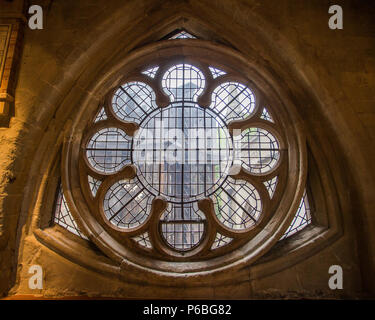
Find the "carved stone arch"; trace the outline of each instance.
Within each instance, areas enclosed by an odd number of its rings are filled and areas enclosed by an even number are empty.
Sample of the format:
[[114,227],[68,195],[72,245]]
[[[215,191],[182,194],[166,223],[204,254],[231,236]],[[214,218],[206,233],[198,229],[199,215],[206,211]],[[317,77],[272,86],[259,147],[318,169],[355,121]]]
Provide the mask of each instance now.
[[[136,48],[159,39],[176,28],[184,28],[203,38],[229,44],[237,50],[245,59],[258,66],[257,70],[271,83],[285,79],[291,80],[282,88],[284,92],[278,92],[281,99],[295,106],[296,124],[306,135],[312,146],[312,153],[317,153],[321,158],[319,163],[328,163],[330,167],[335,166],[338,158],[330,154],[329,145],[324,141],[324,154],[320,153],[321,147],[315,145],[316,141],[323,142],[325,138],[316,124],[307,122],[298,106],[302,101],[309,104],[310,111],[323,109],[322,103],[316,98],[316,92],[311,88],[308,77],[300,73],[304,61],[285,43],[278,48],[273,42],[273,38],[277,37],[277,32],[259,19],[255,14],[251,14],[254,23],[250,25],[237,27],[231,26],[219,33],[220,27],[220,18],[225,16],[224,10],[218,13],[215,21],[202,19],[204,14],[204,10],[200,13],[192,11],[187,7],[183,13],[177,12],[172,16],[160,18],[160,23],[148,32],[141,32],[141,22],[130,28],[124,28],[117,24],[108,29],[104,35],[100,37],[87,53],[80,53],[79,58],[75,53],[68,57],[67,62],[74,62],[67,72],[71,78],[65,84],[62,80],[58,85],[60,91],[68,93],[62,98],[57,96],[48,98],[50,103],[56,105],[55,116],[59,123],[54,128],[47,132],[47,137],[40,143],[39,150],[50,150],[57,152],[58,148],[52,146],[58,130],[64,127],[65,133],[69,133],[80,112],[93,112],[102,96],[98,94],[102,88],[110,88],[117,81],[105,71],[111,68],[110,64],[122,60],[124,64],[128,55]],[[340,199],[337,194],[346,184],[341,178],[327,172],[327,168],[321,168],[323,176],[327,175],[325,180],[327,190],[331,190],[329,204],[332,217],[330,228],[326,236],[320,238],[321,244],[312,246],[308,255],[315,253],[318,247],[322,248],[341,234],[339,208],[349,209],[350,205],[346,199]],[[51,160],[51,155],[38,153],[34,159],[34,168],[40,170]],[[34,218],[40,214],[40,208],[33,208],[34,204],[39,201],[43,203],[43,195],[39,191],[30,203],[24,203],[29,209],[25,211],[34,213]],[[48,242],[47,237],[34,225],[31,229],[44,243]],[[42,190],[41,185],[49,178],[41,177],[31,190]],[[243,31],[243,36],[231,38],[231,28]],[[84,265],[90,265],[85,258],[81,259],[75,254],[71,259]],[[257,277],[258,270],[266,270],[261,265],[257,265],[254,269],[250,268],[250,273]],[[120,37],[127,39],[120,48],[115,40]],[[304,250],[304,254],[294,260],[295,264],[306,256],[307,246]],[[100,24],[104,27],[114,17],[110,17]],[[85,110],[77,108],[78,104],[90,108]],[[119,274],[121,273],[115,264],[112,270]],[[152,14],[159,18],[162,13],[158,11]],[[248,274],[249,270],[241,269],[242,274]],[[277,262],[275,265],[273,272],[278,271]],[[156,43],[153,47],[153,51],[158,48]],[[250,38],[244,42],[245,35]],[[73,78],[75,85],[70,85]],[[207,282],[214,279],[207,277]],[[93,32],[90,39],[94,39]],[[310,71],[309,76],[314,77]],[[320,135],[320,139],[314,139]],[[63,253],[69,256],[68,252]]]
[[[198,54],[198,48],[224,53],[234,62],[227,62],[234,67],[241,68],[235,60],[239,60],[253,73],[248,75],[265,93],[273,87],[279,87],[277,83],[269,76],[266,82],[262,81],[260,77],[256,75],[260,67],[251,62],[246,61],[242,56],[231,49],[227,49],[223,46],[215,44],[213,45],[201,40],[188,40],[184,42],[171,41],[167,43],[156,42],[142,47],[126,55],[123,50],[118,49],[118,53],[111,56],[111,64],[107,64],[107,72],[99,78],[93,76],[93,87],[86,90],[93,94],[71,107],[76,111],[69,114],[72,119],[70,127],[66,129],[66,139],[63,150],[62,177],[66,198],[70,206],[72,213],[81,229],[108,256],[120,264],[127,274],[130,268],[140,269],[136,274],[140,275],[140,270],[144,272],[144,279],[152,279],[156,284],[160,281],[167,283],[174,282],[193,285],[196,280],[200,284],[219,274],[224,277],[221,281],[225,280],[225,273],[221,270],[241,270],[260,256],[247,253],[243,256],[240,252],[230,254],[228,260],[232,262],[227,265],[224,261],[220,262],[222,266],[219,270],[215,270],[214,265],[208,268],[209,264],[203,265],[187,263],[179,272],[176,264],[155,261],[136,267],[143,259],[141,257],[137,258],[113,240],[108,240],[109,235],[97,225],[90,214],[86,214],[86,220],[82,220],[81,215],[82,211],[89,211],[81,203],[74,200],[80,193],[78,184],[71,181],[71,177],[76,176],[79,169],[76,161],[71,162],[72,152],[74,160],[77,150],[74,146],[76,140],[79,140],[86,124],[84,119],[90,119],[97,108],[98,100],[91,97],[97,97],[108,88],[108,82],[115,86],[124,74],[129,73],[135,64],[142,60],[150,53],[157,51],[162,55],[162,51],[185,54],[193,54],[195,49]],[[270,248],[279,238],[288,226],[297,207],[305,185],[304,178],[305,170],[297,169],[298,174],[296,182],[298,186],[295,196],[291,190],[287,198],[294,203],[288,211],[288,216],[279,229],[275,221],[259,233],[261,238],[273,240],[257,240],[258,244],[249,251],[262,253],[267,251],[266,247]],[[294,123],[298,123],[298,115],[292,111],[293,105],[284,97],[281,103],[290,105],[285,110]],[[298,137],[298,142],[292,142],[300,145],[298,149],[302,156],[305,156],[304,143],[304,135]],[[301,160],[296,158],[295,167],[306,165]],[[182,272],[186,275],[181,282],[175,274]],[[188,269],[194,270],[194,274],[189,277]],[[303,133],[297,125],[297,131]],[[134,259],[138,260],[133,267]],[[242,249],[243,253],[250,249]],[[277,92],[283,92],[280,87]],[[167,271],[162,271],[165,267]]]

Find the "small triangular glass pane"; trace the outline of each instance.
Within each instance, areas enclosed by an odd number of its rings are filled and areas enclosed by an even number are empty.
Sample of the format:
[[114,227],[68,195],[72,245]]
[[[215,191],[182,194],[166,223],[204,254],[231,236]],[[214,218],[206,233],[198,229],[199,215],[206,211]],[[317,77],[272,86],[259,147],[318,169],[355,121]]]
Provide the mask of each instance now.
[[142,74],[146,74],[145,75],[150,77],[153,78],[154,78],[159,68],[158,66],[151,68],[142,72]]
[[148,233],[141,234],[141,235],[131,238],[141,246],[148,248],[152,248],[151,241],[150,241]]
[[175,39],[196,39],[196,37],[191,34],[187,32],[182,30],[183,31],[181,31],[174,35],[169,38],[170,40]]
[[62,185],[60,184],[58,188],[58,195],[55,203],[54,222],[72,233],[84,239],[89,240],[82,233],[79,229],[71,213],[64,195]]
[[218,77],[226,74],[227,73],[219,69],[213,67],[209,67],[210,70],[214,79]]
[[260,118],[267,121],[274,122],[270,114],[266,108],[263,109],[263,110]]
[[108,119],[107,118],[107,116],[103,107],[98,113],[94,121],[95,123],[100,121]]
[[276,187],[278,179],[276,175],[273,179],[269,180],[264,182],[264,184],[266,187],[269,193],[271,199],[273,197]]
[[233,239],[225,236],[217,232],[216,237],[211,247],[211,250],[213,250],[226,245],[230,243]]
[[294,234],[300,231],[306,227],[312,222],[311,211],[308,199],[306,189],[300,203],[300,204],[293,220],[291,224],[280,240],[282,240],[289,237]]
[[88,180],[91,192],[92,192],[93,197],[95,197],[98,190],[101,184],[101,181],[94,178],[90,176],[88,176]]

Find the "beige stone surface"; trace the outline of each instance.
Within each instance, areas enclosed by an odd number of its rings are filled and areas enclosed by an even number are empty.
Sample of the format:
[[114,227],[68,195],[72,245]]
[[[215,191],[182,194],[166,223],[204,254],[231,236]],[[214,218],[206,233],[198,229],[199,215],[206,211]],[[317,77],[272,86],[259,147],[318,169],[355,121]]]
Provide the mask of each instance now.
[[[0,129],[0,295],[40,294],[46,297],[81,296],[137,298],[286,298],[316,297],[353,298],[365,296],[375,297],[375,156],[375,40],[375,8],[370,1],[342,1],[344,13],[344,30],[329,30],[328,25],[328,1],[221,0],[217,1],[201,0],[180,1],[164,0],[114,0],[80,1],[67,0],[63,1],[34,1],[45,5],[45,29],[33,31],[26,27],[15,97],[15,110],[8,126]],[[150,287],[117,279],[77,265],[41,244],[33,235],[33,215],[40,183],[46,173],[43,155],[53,150],[61,132],[74,115],[76,104],[87,95],[91,95],[90,88],[106,69],[106,63],[120,50],[127,52],[136,47],[159,38],[176,28],[184,26],[208,39],[220,39],[230,44],[250,59],[254,58],[288,89],[300,107],[299,111],[305,131],[321,129],[318,143],[327,160],[338,195],[343,224],[343,232],[341,237],[305,260],[274,274],[236,284],[236,274],[233,274],[233,285],[219,287],[214,285],[197,288]],[[40,292],[31,291],[27,285],[29,277],[28,267],[34,263],[45,267],[45,288]],[[344,291],[331,291],[327,289],[328,269],[331,264],[341,264],[344,270]],[[18,8],[12,9],[4,0],[0,0],[1,16],[20,11],[19,1],[14,4]],[[308,94],[298,89],[298,83],[303,83]]]

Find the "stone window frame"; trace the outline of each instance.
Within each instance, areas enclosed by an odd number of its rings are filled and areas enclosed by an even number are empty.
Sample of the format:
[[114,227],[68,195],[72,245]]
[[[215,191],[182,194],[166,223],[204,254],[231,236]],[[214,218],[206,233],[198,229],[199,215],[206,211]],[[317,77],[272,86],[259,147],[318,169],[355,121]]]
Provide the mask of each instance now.
[[[237,81],[250,87],[257,99],[254,113],[251,118],[238,121],[231,121],[228,127],[230,132],[234,129],[244,129],[250,126],[265,129],[276,137],[279,143],[280,156],[279,163],[271,170],[265,174],[249,174],[243,167],[238,174],[232,176],[236,181],[240,180],[249,182],[256,187],[262,198],[263,206],[263,214],[255,227],[244,231],[237,231],[231,230],[220,223],[216,218],[212,204],[208,201],[199,201],[198,206],[206,217],[206,227],[207,233],[203,242],[191,251],[183,251],[171,250],[168,246],[163,244],[157,222],[163,210],[159,212],[155,207],[151,210],[150,217],[142,226],[128,230],[121,229],[109,223],[104,215],[102,206],[105,195],[109,187],[118,180],[125,179],[133,179],[136,175],[136,167],[131,163],[118,172],[110,175],[99,172],[91,167],[85,155],[87,143],[92,136],[101,129],[111,127],[119,128],[131,135],[134,133],[135,123],[116,120],[116,116],[111,106],[113,94],[118,88],[117,86],[106,95],[103,102],[93,116],[85,129],[81,145],[79,160],[80,183],[84,197],[89,206],[91,213],[104,229],[123,245],[127,247],[132,247],[132,238],[148,232],[155,247],[151,256],[172,261],[186,261],[190,258],[201,259],[201,257],[210,258],[220,256],[242,246],[251,238],[261,231],[269,219],[272,211],[271,206],[275,206],[279,203],[286,180],[287,160],[285,154],[285,138],[282,133],[282,129],[278,123],[277,112],[267,103],[264,95],[248,80],[226,67],[227,74],[219,78],[210,77],[209,63],[193,57],[171,56],[160,59],[151,59],[150,64],[161,66],[155,78],[151,79],[141,74],[145,67],[141,65],[117,82],[123,84],[137,81],[148,84],[154,91],[160,108],[166,107],[170,103],[162,93],[161,80],[164,73],[171,67],[181,62],[198,67],[204,73],[207,88],[200,97],[198,101],[199,105],[209,108],[212,90],[221,84],[232,81]],[[230,244],[214,250],[210,250],[217,232],[235,239]],[[278,177],[278,185],[271,201],[263,182],[271,179],[276,176]],[[92,196],[87,180],[89,175],[102,181],[96,197]],[[269,111],[273,116],[274,123],[259,118],[266,104]],[[103,105],[108,119],[98,122],[93,121],[99,111]],[[167,202],[159,199],[161,209],[167,206]],[[151,250],[146,250],[145,255],[149,254]]]
[[[211,276],[221,274],[215,279],[219,282],[228,280],[228,274],[222,273],[223,269],[236,271],[247,275],[249,267],[252,271],[252,277],[261,277],[296,263],[322,248],[335,239],[341,234],[340,218],[337,214],[336,197],[330,175],[320,158],[318,148],[311,139],[306,136],[295,109],[287,108],[296,121],[302,145],[306,146],[306,140],[309,147],[312,151],[308,153],[306,147],[302,152],[306,158],[301,162],[303,174],[299,177],[297,193],[289,192],[289,198],[293,198],[293,204],[287,214],[280,220],[282,227],[275,228],[267,242],[268,247],[267,254],[259,254],[260,248],[256,248],[257,256],[246,257],[240,254],[240,263],[231,263],[219,257],[219,264],[225,268],[213,268],[207,264],[203,263],[201,269],[192,273],[190,277],[186,269],[179,269],[174,261],[166,270],[164,263],[160,263],[160,269],[155,269],[151,263],[141,267],[132,261],[127,261],[121,254],[123,249],[116,244],[111,248],[104,242],[94,242],[107,257],[99,263],[93,258],[99,253],[82,254],[87,241],[79,239],[74,246],[70,242],[72,237],[67,235],[65,230],[61,230],[56,226],[49,229],[42,219],[34,224],[34,233],[41,242],[82,265],[101,272],[114,273],[124,279],[147,279],[149,283],[161,284],[180,283],[201,284],[209,280]],[[289,225],[293,217],[306,184],[306,177],[308,169],[313,199],[309,202],[319,203],[319,208],[317,208],[313,224],[290,238],[281,242],[288,244],[285,254],[281,256],[270,249],[278,240]],[[79,211],[73,201],[71,192],[78,192],[77,185],[72,185],[67,181],[68,167],[75,167],[66,156],[77,151],[71,149],[71,141],[79,144],[73,136],[68,136],[73,132],[70,127],[64,134],[65,138],[61,171],[64,186],[68,192],[67,199],[80,228],[91,240],[95,240],[104,231],[95,229],[89,230],[86,223],[80,219]],[[231,49],[204,41],[194,39],[194,44],[188,39],[183,45],[177,40],[169,40],[165,47],[169,51],[185,54],[189,45],[192,54],[196,54],[202,47],[217,50],[225,53],[227,59],[233,58],[238,59],[252,71],[256,73],[256,66],[252,63],[248,64],[238,53]],[[48,194],[47,190],[54,185],[55,189],[57,185],[56,178],[58,171],[51,162],[50,175],[46,177],[43,195],[43,208],[51,207],[51,198]],[[137,61],[149,53],[159,50],[164,46],[160,43],[155,43],[137,50],[133,55],[133,60]],[[92,116],[96,115],[97,105],[92,103],[81,106],[89,110]],[[137,275],[126,273],[130,271],[138,271]],[[267,83],[263,83],[266,89],[272,90]],[[122,64],[122,73],[126,70],[126,66]],[[309,158],[309,168],[307,168],[307,154]],[[268,105],[275,107],[277,103],[272,103]],[[77,132],[83,132],[82,126]],[[56,150],[57,155],[62,150]],[[44,216],[39,212],[40,217]]]

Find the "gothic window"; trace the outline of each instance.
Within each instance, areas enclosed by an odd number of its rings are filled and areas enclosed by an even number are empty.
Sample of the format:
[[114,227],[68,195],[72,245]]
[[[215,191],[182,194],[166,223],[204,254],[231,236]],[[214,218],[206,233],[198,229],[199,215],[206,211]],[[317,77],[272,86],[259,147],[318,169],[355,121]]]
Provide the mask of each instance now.
[[200,268],[199,261],[217,261],[213,258],[231,259],[242,256],[244,248],[251,252],[261,238],[273,235],[268,226],[276,227],[282,224],[284,234],[279,234],[275,242],[288,238],[312,222],[312,214],[305,190],[307,172],[304,146],[284,107],[247,73],[239,62],[226,53],[211,52],[200,41],[185,31],[179,31],[161,43],[157,55],[148,53],[128,66],[125,73],[103,94],[101,102],[94,106],[88,120],[81,121],[74,138],[66,139],[62,172],[64,191],[69,193],[68,199],[74,207],[71,214],[61,188],[55,208],[55,223],[86,239],[85,230],[80,231],[75,220],[90,230],[88,234],[93,242],[101,241],[98,246],[110,251],[107,255],[131,260],[149,267],[147,258],[157,265],[162,260],[161,270],[172,261],[184,261],[189,269]]

